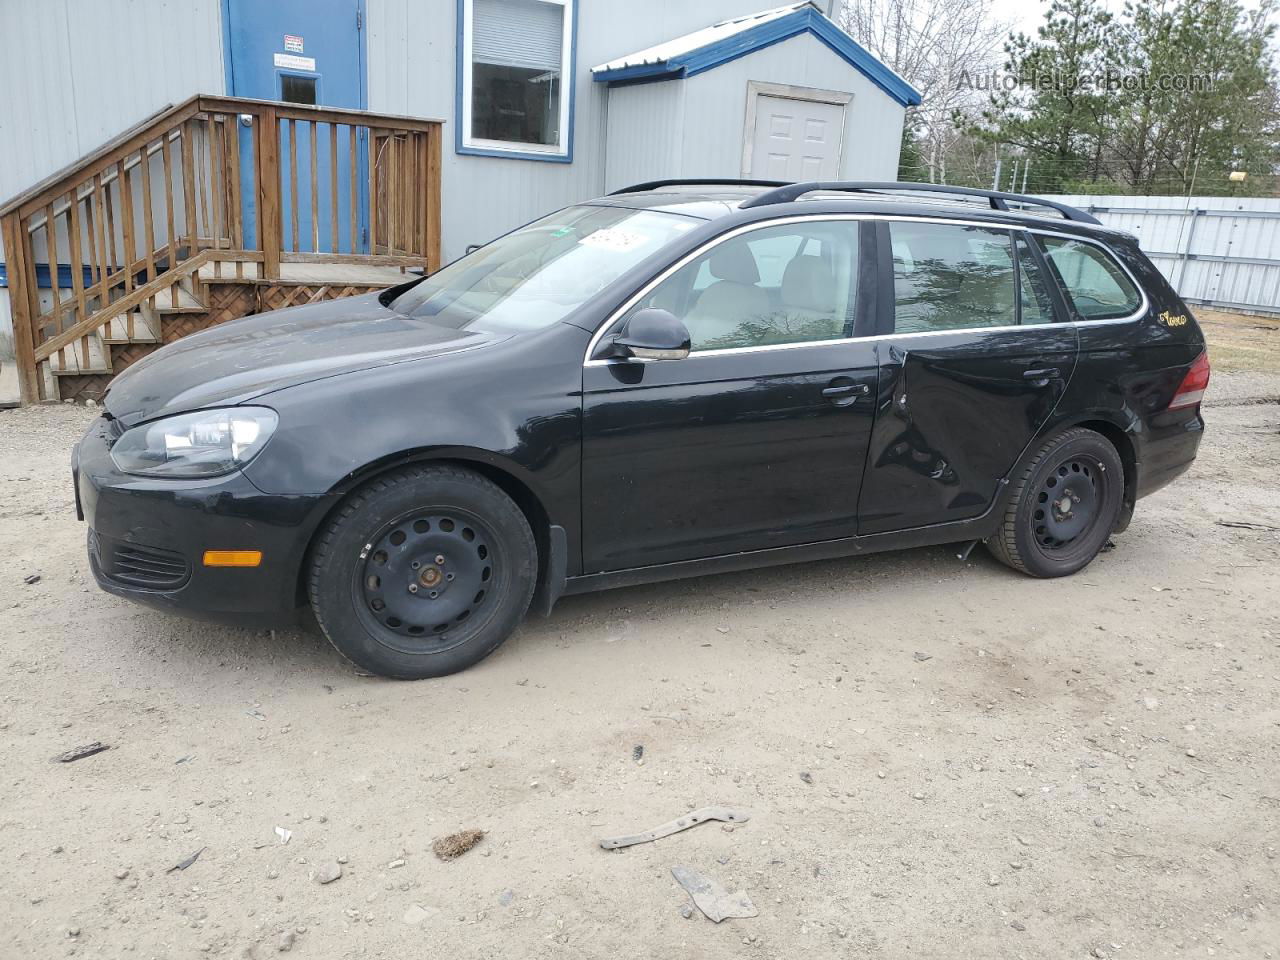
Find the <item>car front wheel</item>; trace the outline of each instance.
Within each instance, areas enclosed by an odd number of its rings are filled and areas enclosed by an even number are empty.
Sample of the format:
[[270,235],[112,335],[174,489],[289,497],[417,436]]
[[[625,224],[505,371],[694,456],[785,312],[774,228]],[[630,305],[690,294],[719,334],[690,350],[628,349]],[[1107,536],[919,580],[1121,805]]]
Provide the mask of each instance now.
[[1113,445],[1102,435],[1085,428],[1071,428],[1044,442],[1015,482],[999,531],[986,541],[989,551],[1000,561],[1017,570],[1041,578],[1071,575],[1088,565],[1101,550],[1114,529],[1121,510],[1124,490],[1123,464]]
[[320,627],[335,648],[354,663],[374,673],[397,679],[417,679],[452,674],[484,658],[501,644],[516,627],[529,606],[536,580],[538,549],[524,513],[496,484],[469,470],[447,465],[412,466],[376,478],[350,495],[322,531],[311,553],[308,587],[311,604]]

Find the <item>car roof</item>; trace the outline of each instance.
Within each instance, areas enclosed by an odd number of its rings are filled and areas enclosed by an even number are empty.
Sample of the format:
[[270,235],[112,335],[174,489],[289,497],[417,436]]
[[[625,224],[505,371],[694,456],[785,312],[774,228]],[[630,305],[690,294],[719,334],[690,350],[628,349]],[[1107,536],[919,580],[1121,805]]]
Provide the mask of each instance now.
[[[928,190],[935,185],[913,184],[882,184],[851,189],[811,189],[794,198],[755,204],[775,187],[759,183],[701,183],[693,181],[663,183],[647,189],[645,184],[593,200],[589,203],[659,211],[711,221],[747,212],[756,216],[734,216],[735,221],[778,219],[803,213],[851,213],[898,217],[907,216],[988,221],[994,225],[1033,227],[1058,231],[1129,238],[1129,234],[1104,227],[1083,211],[1066,208],[1081,219],[1074,219],[1040,198],[983,191],[962,194],[947,186],[937,185],[937,194]],[[994,208],[990,197],[1007,198],[1004,209]],[[901,192],[891,189],[901,185]]]

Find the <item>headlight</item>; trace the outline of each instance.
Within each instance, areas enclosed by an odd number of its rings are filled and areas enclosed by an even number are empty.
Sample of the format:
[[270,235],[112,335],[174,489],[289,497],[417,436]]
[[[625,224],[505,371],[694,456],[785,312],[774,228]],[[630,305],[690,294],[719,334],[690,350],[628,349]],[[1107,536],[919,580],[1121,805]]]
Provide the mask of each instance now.
[[262,449],[276,428],[279,419],[274,411],[260,407],[235,407],[201,411],[166,418],[132,428],[125,432],[111,449],[111,457],[117,468],[126,473],[169,478],[204,478],[230,473],[244,466]]

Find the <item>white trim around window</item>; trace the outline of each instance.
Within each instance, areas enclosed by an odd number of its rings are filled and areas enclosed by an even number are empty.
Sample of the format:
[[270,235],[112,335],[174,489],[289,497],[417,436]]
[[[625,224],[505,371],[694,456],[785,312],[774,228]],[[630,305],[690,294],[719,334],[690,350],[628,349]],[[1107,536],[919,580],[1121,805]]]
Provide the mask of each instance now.
[[[457,0],[457,21],[458,25],[455,118],[455,151],[460,154],[565,162],[572,162],[572,139],[577,0]],[[477,5],[495,10],[504,6],[517,7],[536,4],[541,7],[558,7],[562,11],[559,71],[559,94],[556,143],[551,144],[473,137],[473,77],[477,39],[475,15]],[[527,46],[531,37],[512,22],[510,37],[500,33],[481,31],[481,43],[509,48],[513,60],[518,64],[522,46]]]

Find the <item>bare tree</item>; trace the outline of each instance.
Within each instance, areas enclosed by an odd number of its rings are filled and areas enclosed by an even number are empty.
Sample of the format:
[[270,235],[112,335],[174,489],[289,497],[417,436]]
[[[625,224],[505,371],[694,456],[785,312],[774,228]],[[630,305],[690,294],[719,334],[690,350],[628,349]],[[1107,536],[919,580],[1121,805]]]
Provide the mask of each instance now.
[[994,0],[842,0],[838,18],[839,25],[870,52],[914,86],[923,98],[912,120],[932,182],[945,179],[945,158],[960,132],[954,120],[957,113],[967,114],[986,100],[985,83],[977,78],[989,77],[1001,62],[1002,43],[1009,31],[1009,25],[993,18]]

